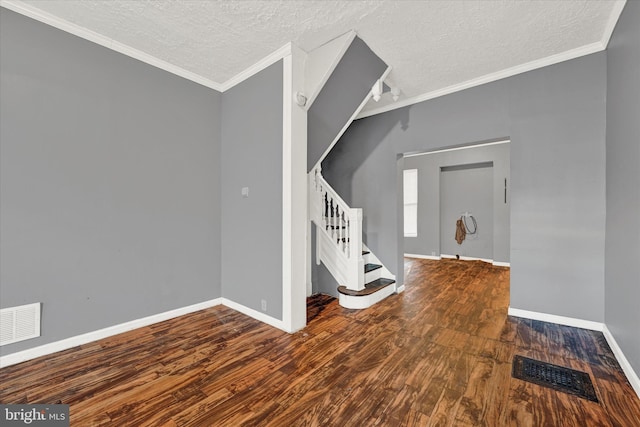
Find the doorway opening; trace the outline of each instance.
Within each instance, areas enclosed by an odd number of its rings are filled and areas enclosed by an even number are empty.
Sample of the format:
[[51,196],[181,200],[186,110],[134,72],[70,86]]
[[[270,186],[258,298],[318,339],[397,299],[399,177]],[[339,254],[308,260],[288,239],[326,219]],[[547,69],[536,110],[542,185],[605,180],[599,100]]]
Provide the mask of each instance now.
[[[404,226],[403,253],[405,257],[439,260],[445,258],[465,260],[480,260],[502,267],[510,267],[510,140],[497,140],[489,142],[424,152],[405,154],[399,164],[405,177],[404,171],[413,170],[409,175],[416,177],[407,193],[403,178],[403,219],[414,218],[415,224],[408,228]],[[458,223],[464,228],[464,238],[460,239]],[[407,194],[413,195],[410,201],[405,198]],[[409,206],[412,211],[405,211],[405,206]]]

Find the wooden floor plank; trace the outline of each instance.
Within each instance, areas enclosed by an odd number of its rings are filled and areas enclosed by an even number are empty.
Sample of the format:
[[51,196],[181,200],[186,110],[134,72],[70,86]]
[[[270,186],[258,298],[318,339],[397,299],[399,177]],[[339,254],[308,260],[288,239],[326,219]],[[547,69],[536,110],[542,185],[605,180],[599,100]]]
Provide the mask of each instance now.
[[[287,334],[221,305],[0,370],[0,402],[5,403],[69,403],[72,426],[335,426],[640,426],[640,403],[601,333],[508,316],[509,292],[509,269],[477,261],[405,259],[405,291],[365,310],[344,310],[331,296],[317,295],[308,299],[308,327],[295,334]],[[600,402],[596,403],[511,377],[512,359],[517,354],[583,371],[590,375]]]

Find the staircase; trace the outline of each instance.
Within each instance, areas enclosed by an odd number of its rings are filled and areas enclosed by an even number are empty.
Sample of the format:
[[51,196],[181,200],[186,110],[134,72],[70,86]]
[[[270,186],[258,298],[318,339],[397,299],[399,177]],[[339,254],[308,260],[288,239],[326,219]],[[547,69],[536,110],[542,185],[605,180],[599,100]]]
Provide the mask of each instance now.
[[[309,53],[305,67],[305,85],[310,96],[305,107],[307,111],[307,156],[309,217],[316,226],[316,265],[323,264],[338,283],[337,292],[341,306],[354,309],[367,308],[397,291],[395,277],[363,243],[362,210],[350,207],[323,178],[321,171],[322,162],[370,99],[374,97],[375,87],[381,92],[391,68],[369,48],[365,42],[352,31],[331,41]],[[310,273],[308,290],[312,289]]]
[[341,306],[353,309],[361,309],[369,307],[397,291],[395,277],[363,243],[362,232],[362,209],[349,207],[322,177],[321,168],[318,166],[309,173],[309,210],[311,219],[316,226],[316,264],[323,263],[338,283],[339,302]]

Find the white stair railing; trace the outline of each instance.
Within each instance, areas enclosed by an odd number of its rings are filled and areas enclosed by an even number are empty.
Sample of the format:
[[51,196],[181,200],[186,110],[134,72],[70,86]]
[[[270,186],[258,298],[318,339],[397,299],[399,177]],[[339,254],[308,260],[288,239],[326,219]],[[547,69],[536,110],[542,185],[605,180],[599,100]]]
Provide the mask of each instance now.
[[316,167],[309,174],[309,187],[310,213],[311,219],[316,225],[316,264],[324,263],[339,284],[356,291],[364,289],[364,260],[362,256],[362,209],[349,207],[322,177],[320,167]]

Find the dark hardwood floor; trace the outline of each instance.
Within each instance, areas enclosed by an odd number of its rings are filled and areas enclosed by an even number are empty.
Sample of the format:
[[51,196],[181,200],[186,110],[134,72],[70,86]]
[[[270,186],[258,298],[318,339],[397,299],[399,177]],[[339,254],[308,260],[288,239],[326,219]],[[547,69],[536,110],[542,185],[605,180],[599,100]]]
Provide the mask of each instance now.
[[[406,259],[406,291],[371,308],[359,311],[343,309],[334,298],[318,295],[308,300],[309,327],[291,336],[227,308],[219,306],[0,370],[0,403],[69,403],[72,426],[108,425],[113,426],[405,426],[640,426],[640,401],[631,388],[601,333],[506,316],[509,299],[509,270],[481,262],[448,260],[436,261]],[[599,404],[510,377],[512,360],[515,353],[587,372],[593,380]]]

